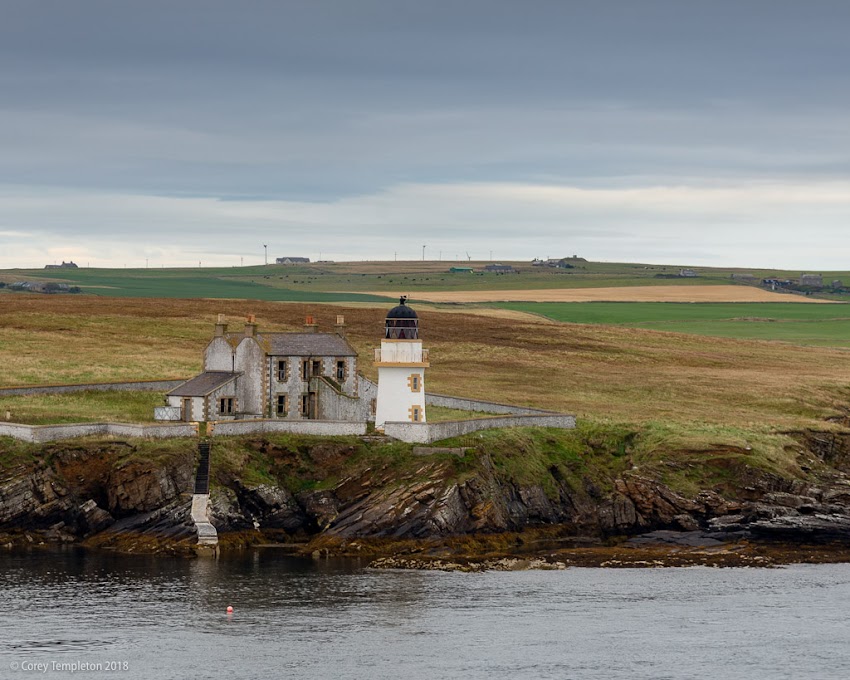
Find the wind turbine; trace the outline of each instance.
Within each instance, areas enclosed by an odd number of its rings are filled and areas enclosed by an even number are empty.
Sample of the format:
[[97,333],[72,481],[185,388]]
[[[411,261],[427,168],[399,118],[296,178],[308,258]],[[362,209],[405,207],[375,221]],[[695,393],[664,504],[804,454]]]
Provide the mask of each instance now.
[[268,247],[267,244],[263,244],[265,255],[265,265],[269,264],[268,263],[267,250]]

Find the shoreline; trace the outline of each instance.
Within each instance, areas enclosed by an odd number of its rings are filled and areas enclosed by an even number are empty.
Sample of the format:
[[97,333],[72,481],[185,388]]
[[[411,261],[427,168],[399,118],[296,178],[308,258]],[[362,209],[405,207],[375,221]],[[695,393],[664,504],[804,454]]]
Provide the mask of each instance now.
[[[558,539],[545,537],[553,527],[505,535],[447,537],[443,539],[391,541],[385,539],[329,540],[327,536],[305,542],[282,542],[279,536],[258,531],[224,535],[221,545],[212,550],[189,541],[132,533],[103,533],[82,541],[55,540],[41,532],[0,533],[0,548],[13,552],[70,548],[120,554],[187,559],[214,559],[231,557],[251,551],[277,552],[285,557],[318,562],[331,559],[367,561],[366,568],[377,570],[415,570],[478,573],[490,571],[561,570],[573,568],[672,568],[695,567],[730,568],[776,568],[793,564],[850,563],[850,544],[842,542],[820,543],[797,543],[757,540],[747,537],[726,538],[713,532],[655,531],[608,543],[580,536],[559,542],[572,544],[555,548]],[[515,549],[506,549],[505,542],[515,543]]]

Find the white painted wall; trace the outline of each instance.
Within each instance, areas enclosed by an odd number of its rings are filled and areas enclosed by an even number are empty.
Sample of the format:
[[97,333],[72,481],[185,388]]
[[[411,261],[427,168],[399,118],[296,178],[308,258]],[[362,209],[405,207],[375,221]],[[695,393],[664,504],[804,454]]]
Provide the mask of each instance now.
[[441,422],[426,424],[406,422],[386,422],[384,429],[387,435],[406,442],[415,443],[429,443],[487,429],[517,427],[549,427],[563,429],[573,429],[576,424],[575,416],[567,414],[500,416],[489,418]]
[[278,419],[261,419],[257,420],[221,421],[209,424],[208,436],[229,436],[255,433],[274,432],[288,432],[300,434],[320,436],[361,436],[366,434],[367,422]]
[[246,337],[237,345],[235,362],[236,370],[244,374],[237,382],[236,396],[238,400],[237,410],[241,413],[254,414],[261,417],[266,411],[265,399],[267,374],[266,369],[265,353],[253,337]]
[[108,423],[88,423],[80,424],[35,426],[10,423],[0,423],[0,436],[10,436],[16,439],[32,442],[42,442],[53,441],[85,436],[111,435],[125,437],[131,436],[157,438],[184,437],[196,437],[198,433],[196,424],[185,423],[181,424],[165,424],[151,425]]
[[205,350],[204,357],[204,371],[221,371],[228,372],[232,371],[234,367],[233,354],[233,349],[227,340],[223,337],[214,337],[210,342]]
[[[410,408],[415,405],[420,407],[421,417],[421,422],[425,422],[425,396],[424,367],[388,366],[378,366],[378,380],[377,403],[375,422],[377,428],[382,428],[385,422],[395,421],[399,422],[410,421]],[[419,392],[412,392],[408,384],[408,379],[413,373],[421,376],[421,383]]]
[[375,361],[385,362],[402,363],[419,363],[423,361],[423,349],[421,340],[393,340],[383,339],[381,345],[381,357]]

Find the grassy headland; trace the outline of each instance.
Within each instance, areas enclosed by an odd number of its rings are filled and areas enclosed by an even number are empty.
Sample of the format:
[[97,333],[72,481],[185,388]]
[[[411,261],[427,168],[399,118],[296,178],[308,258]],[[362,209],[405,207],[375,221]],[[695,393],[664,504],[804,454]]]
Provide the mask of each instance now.
[[[688,335],[606,325],[560,324],[531,316],[511,320],[418,307],[425,346],[431,349],[432,367],[428,370],[427,385],[431,391],[570,412],[587,419],[634,423],[658,421],[690,426],[706,423],[748,429],[782,429],[821,426],[826,417],[842,414],[850,395],[850,355],[844,349]],[[369,352],[380,340],[386,306],[375,308],[223,300],[131,299],[16,294],[0,296],[0,359],[4,368],[3,382],[8,385],[189,377],[201,369],[202,354],[218,312],[227,315],[236,331],[247,313],[255,313],[261,330],[282,331],[299,329],[306,315],[318,317],[321,330],[331,330],[336,314],[345,314],[349,338],[360,354],[359,370],[375,378]]]

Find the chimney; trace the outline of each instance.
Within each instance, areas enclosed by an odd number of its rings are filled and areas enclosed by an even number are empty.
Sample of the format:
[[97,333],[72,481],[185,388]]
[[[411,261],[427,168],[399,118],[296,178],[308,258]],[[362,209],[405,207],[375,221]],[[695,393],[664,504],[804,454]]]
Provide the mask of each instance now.
[[222,337],[226,334],[228,326],[225,320],[225,314],[219,314],[215,326],[215,337]]
[[335,330],[337,334],[342,337],[345,337],[346,333],[346,326],[345,321],[343,315],[337,315],[336,319]]
[[304,333],[317,333],[317,324],[313,316],[307,316],[305,320],[304,329]]
[[247,317],[245,325],[244,333],[245,337],[256,337],[257,325],[255,319],[255,315],[251,314]]

